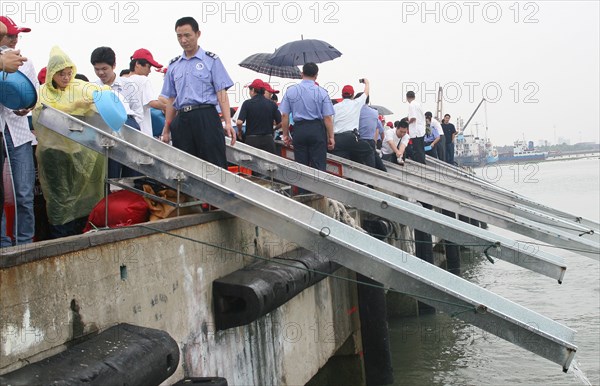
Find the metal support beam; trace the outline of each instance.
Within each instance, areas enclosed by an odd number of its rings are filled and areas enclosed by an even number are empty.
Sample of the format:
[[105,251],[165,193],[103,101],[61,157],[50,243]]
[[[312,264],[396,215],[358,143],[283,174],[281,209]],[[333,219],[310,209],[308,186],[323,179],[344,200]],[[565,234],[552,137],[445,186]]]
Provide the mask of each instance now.
[[430,264],[425,264],[415,257],[346,225],[302,204],[176,149],[126,126],[121,129],[119,138],[111,135],[111,131],[105,124],[98,128],[49,107],[45,107],[39,118],[39,123],[95,151],[102,152],[105,146],[111,145],[110,154],[116,160],[169,185],[179,181],[183,192],[206,201],[232,214],[273,232],[286,239],[326,257],[337,263],[382,283],[391,288],[417,297],[425,303],[451,314],[558,364],[566,371],[574,357],[577,347],[573,344],[575,332],[571,329]]
[[330,171],[348,178],[407,197],[416,198],[435,207],[458,213],[477,220],[519,233],[540,241],[563,248],[569,247],[574,249],[576,253],[596,260],[600,260],[600,245],[585,238],[577,237],[560,229],[541,223],[534,223],[529,220],[517,217],[509,213],[487,206],[486,201],[473,195],[471,200],[467,201],[462,197],[457,195],[455,189],[447,191],[436,183],[425,183],[407,173],[400,176],[394,174],[394,169],[388,166],[388,173],[329,154],[328,159]]
[[423,165],[415,162],[404,167],[387,163],[388,177],[384,173],[331,155],[331,160],[342,163],[343,172],[346,177],[376,186],[410,197],[418,197],[423,201],[439,208],[445,209],[501,228],[506,229],[561,248],[572,248],[576,253],[600,261],[600,244],[598,240],[600,233],[572,222],[556,218],[550,215],[511,203],[507,203],[505,199],[498,199],[481,190],[476,186],[472,186],[469,190],[461,188],[458,183],[443,185],[434,180],[433,172],[430,179],[418,177],[407,171],[414,167],[419,168]]
[[517,204],[510,198],[497,193],[487,185],[481,186],[469,181],[463,181],[452,176],[446,171],[433,167],[409,161],[403,167],[396,164],[384,162],[389,173],[408,183],[418,182],[423,185],[436,187],[443,193],[466,205],[481,206],[492,208],[505,212],[505,215],[515,218],[522,218],[553,227],[562,234],[569,235],[577,241],[583,238],[596,243],[600,249],[600,233],[573,221],[562,219],[531,207]]
[[[362,210],[436,236],[458,244],[467,245],[476,252],[487,253],[498,258],[553,278],[561,282],[565,274],[566,266],[563,259],[523,243],[519,243],[475,226],[457,220],[423,207],[325,172],[290,161],[283,161],[280,157],[240,143],[232,147],[228,145],[227,152],[228,161],[251,169],[286,183],[296,185],[313,192],[321,194]],[[359,169],[369,173],[373,171],[393,183],[389,187],[393,188],[398,184],[385,173],[353,163]],[[375,178],[368,180],[350,173],[349,178],[355,177],[368,184],[389,188]],[[344,159],[340,159],[341,165],[344,169],[343,174],[347,175],[347,164],[343,163]],[[443,205],[443,200],[432,204]],[[427,201],[425,196],[422,201]]]
[[[596,234],[600,233],[600,224],[594,221],[546,206],[521,195],[517,193],[493,184],[460,168],[429,156],[427,156],[427,165],[419,164],[421,168],[427,169],[430,172],[436,172],[439,174],[447,176],[451,182],[463,182],[474,188],[496,195],[496,197],[503,197],[521,207],[526,208],[540,213],[544,213],[554,218],[561,219],[575,225],[579,225],[586,229],[594,230]],[[408,159],[407,164],[415,163]]]

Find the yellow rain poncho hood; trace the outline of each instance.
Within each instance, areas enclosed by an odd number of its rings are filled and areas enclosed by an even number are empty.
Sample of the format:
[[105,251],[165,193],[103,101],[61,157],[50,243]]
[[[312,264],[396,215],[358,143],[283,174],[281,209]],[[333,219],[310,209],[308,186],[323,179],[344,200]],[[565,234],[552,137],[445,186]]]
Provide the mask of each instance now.
[[[81,117],[93,115],[96,111],[93,102],[93,94],[94,90],[111,89],[107,86],[103,87],[73,78],[78,70],[72,60],[56,45],[51,51],[47,68],[46,83],[40,87],[38,104],[33,112],[33,120],[38,142],[36,153],[38,164],[40,182],[46,202],[48,218],[51,225],[61,225],[82,217],[87,217],[99,200],[103,198],[104,190],[104,156],[86,148],[71,140],[56,133],[37,122],[43,104],[47,105],[72,115]],[[73,75],[65,90],[56,89],[52,81],[55,74],[71,66]]]

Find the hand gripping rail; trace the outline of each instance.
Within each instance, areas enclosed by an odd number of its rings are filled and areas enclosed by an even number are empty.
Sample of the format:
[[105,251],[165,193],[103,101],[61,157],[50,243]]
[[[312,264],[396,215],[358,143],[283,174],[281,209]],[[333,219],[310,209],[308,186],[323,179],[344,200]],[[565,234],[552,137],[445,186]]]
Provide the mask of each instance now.
[[[472,324],[558,364],[566,371],[574,357],[577,347],[573,344],[575,332],[571,329],[488,291],[374,238],[339,222],[309,207],[194,157],[124,125],[120,132],[121,138],[111,135],[111,131],[104,123],[98,128],[46,106],[39,117],[39,122],[50,129],[100,153],[109,153],[113,159],[169,185],[178,183],[184,193],[200,198],[232,214],[275,233],[283,238],[329,258],[339,264],[380,282],[389,287],[419,297],[422,301]],[[99,122],[98,116],[88,121]]]
[[[310,191],[324,195],[367,212],[408,226],[458,244],[467,245],[475,251],[487,253],[501,259],[555,279],[561,282],[565,274],[566,266],[563,259],[540,250],[536,247],[515,241],[425,208],[353,182],[282,158],[241,143],[227,147],[227,156],[229,162],[241,165],[284,182],[299,186]],[[358,164],[353,164],[356,168],[375,170]],[[343,164],[345,174],[347,165],[344,158],[340,160]],[[377,185],[379,182],[370,180],[366,183]],[[425,197],[418,196],[426,203]],[[382,176],[389,179],[385,172]]]

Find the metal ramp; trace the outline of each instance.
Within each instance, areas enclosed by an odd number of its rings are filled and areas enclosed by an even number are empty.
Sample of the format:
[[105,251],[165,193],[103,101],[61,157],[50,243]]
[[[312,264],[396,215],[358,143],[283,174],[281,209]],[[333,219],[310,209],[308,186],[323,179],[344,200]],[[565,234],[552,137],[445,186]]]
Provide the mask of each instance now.
[[[433,171],[443,175],[447,175],[452,179],[458,180],[473,188],[476,187],[485,192],[496,195],[496,197],[503,198],[515,204],[517,209],[521,209],[525,211],[532,211],[536,213],[545,214],[557,220],[562,220],[572,226],[580,226],[584,230],[593,230],[595,236],[594,240],[600,241],[600,226],[597,222],[567,213],[554,208],[543,205],[517,193],[493,184],[479,177],[469,173],[453,165],[448,164],[433,157],[427,156],[427,165],[418,164],[429,172]],[[410,160],[409,163],[414,163]]]
[[87,123],[46,106],[39,117],[39,123],[89,148],[104,154],[167,185],[177,186],[185,193],[203,200],[247,221],[277,234],[281,237],[322,255],[337,263],[382,283],[388,287],[417,297],[422,301],[558,364],[566,371],[574,357],[577,348],[574,343],[575,331],[552,320],[475,285],[346,225],[302,204],[160,142],[126,126],[122,128],[116,137],[98,116],[89,118]]
[[[573,248],[576,253],[600,261],[600,245],[596,240],[580,237],[582,233],[590,232],[590,228],[584,228],[579,224],[562,220],[553,221],[553,217],[530,210],[533,220],[514,215],[510,211],[516,209],[516,204],[508,202],[508,198],[498,198],[485,193],[491,189],[480,192],[480,188],[474,186],[461,188],[459,183],[443,184],[436,180],[436,174],[434,170],[428,174],[425,165],[410,162],[404,167],[386,162],[387,173],[328,153],[328,171],[393,193],[408,197],[419,197],[419,201],[484,222],[506,229],[561,248]],[[535,254],[540,248],[522,241],[518,246]],[[286,157],[293,158],[293,152],[286,149]],[[595,235],[600,235],[600,233],[592,230]]]
[[[445,169],[438,165],[424,165],[408,160],[405,167],[390,163],[386,163],[389,172],[393,175],[407,179],[405,174],[410,175],[411,179],[423,183],[441,187],[444,192],[451,192],[456,198],[461,199],[463,204],[470,205],[474,204],[474,209],[482,206],[499,210],[507,214],[517,222],[522,221],[527,224],[536,223],[554,228],[563,233],[575,236],[576,240],[586,239],[596,243],[600,243],[600,233],[598,233],[598,224],[589,223],[587,227],[575,221],[554,215],[543,210],[543,206],[530,204],[524,197],[516,195],[519,199],[515,199],[505,195],[503,189],[499,188],[488,182],[483,182],[471,174],[471,181],[456,178],[451,175],[452,169]],[[576,216],[570,216],[573,220]],[[515,202],[521,200],[523,203]]]
[[[562,282],[566,268],[565,262],[562,258],[514,241],[480,228],[460,221],[423,207],[353,182],[291,161],[282,162],[282,158],[246,145],[241,142],[232,147],[227,146],[227,157],[229,162],[244,166],[280,181],[299,186],[310,191],[329,197],[362,210],[442,238],[458,244],[469,245],[473,250],[487,254],[547,276]],[[356,168],[365,169],[365,174],[370,168],[357,164]],[[384,178],[390,179],[385,173],[377,171]],[[344,159],[339,158],[345,171]]]

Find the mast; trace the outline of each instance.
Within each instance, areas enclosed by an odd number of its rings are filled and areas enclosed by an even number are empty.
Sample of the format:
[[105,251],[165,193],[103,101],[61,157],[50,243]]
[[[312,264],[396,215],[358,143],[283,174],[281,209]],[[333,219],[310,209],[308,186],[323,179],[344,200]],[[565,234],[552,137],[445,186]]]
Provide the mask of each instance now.
[[482,98],[481,102],[478,105],[475,110],[470,117],[467,122],[464,126],[462,131],[464,132],[466,129],[468,125],[482,104],[485,100],[485,98]]
[[441,122],[442,120],[442,112],[443,94],[443,90],[441,86],[440,86],[438,90],[437,102],[436,111],[436,119]]

